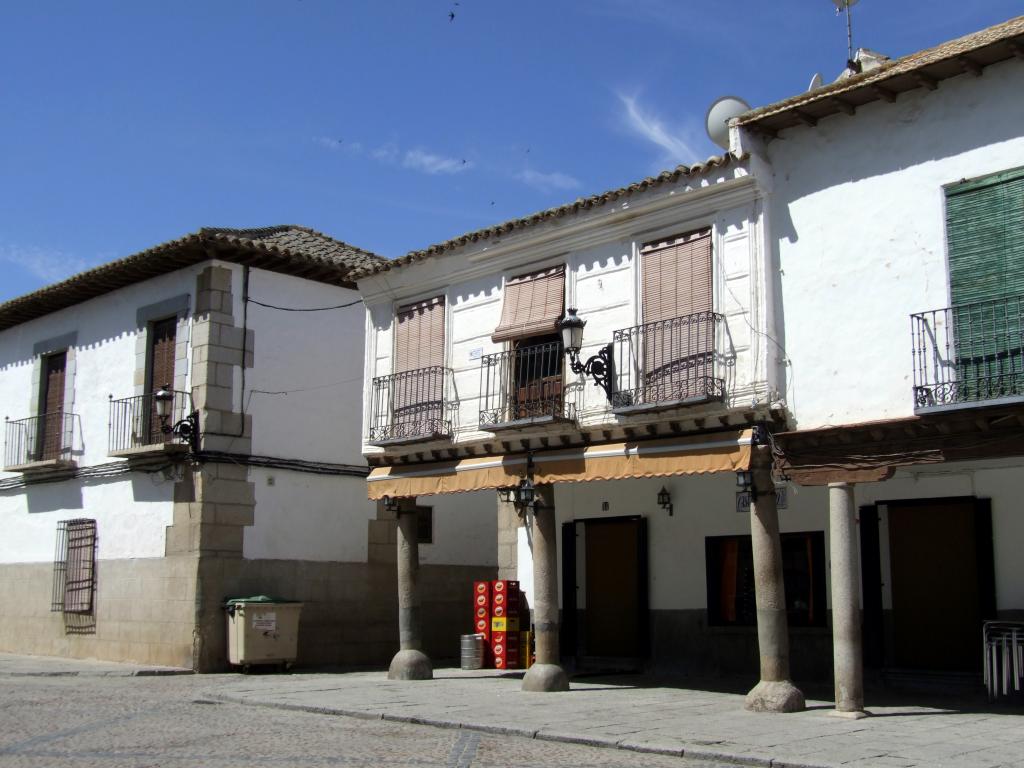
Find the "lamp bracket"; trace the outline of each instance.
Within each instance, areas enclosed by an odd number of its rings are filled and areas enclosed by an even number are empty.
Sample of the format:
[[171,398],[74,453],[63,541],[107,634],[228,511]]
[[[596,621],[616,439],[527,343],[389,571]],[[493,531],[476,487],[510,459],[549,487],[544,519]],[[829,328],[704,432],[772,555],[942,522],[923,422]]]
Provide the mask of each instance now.
[[609,401],[612,401],[613,389],[614,367],[613,344],[608,344],[601,348],[598,353],[581,363],[579,357],[579,351],[571,348],[567,350],[570,358],[570,369],[576,374],[591,377],[595,384],[603,388]]

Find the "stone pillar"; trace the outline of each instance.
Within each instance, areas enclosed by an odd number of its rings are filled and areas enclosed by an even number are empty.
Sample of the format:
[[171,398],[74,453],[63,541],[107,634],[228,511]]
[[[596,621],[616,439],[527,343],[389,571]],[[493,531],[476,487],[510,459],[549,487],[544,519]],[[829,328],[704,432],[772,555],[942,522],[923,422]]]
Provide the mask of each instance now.
[[851,484],[840,482],[829,484],[829,525],[831,572],[831,601],[833,632],[834,675],[836,708],[832,714],[855,719],[867,716],[864,711],[862,642],[859,597],[859,564],[857,558],[854,489]]
[[553,485],[543,485],[536,488],[538,501],[533,517],[533,554],[534,596],[533,619],[535,635],[536,662],[527,672],[523,679],[522,690],[533,692],[556,692],[569,690],[568,677],[559,662],[559,623],[556,528]]
[[805,710],[804,696],[790,681],[788,630],[783,575],[782,556],[774,485],[771,476],[771,459],[768,447],[755,447],[751,467],[753,478],[751,513],[751,527],[760,668],[760,682],[747,694],[745,708],[754,711],[777,712],[792,712]]
[[418,574],[419,568],[417,519],[415,498],[399,500],[397,539],[397,586],[398,592],[400,649],[391,661],[387,679],[396,680],[423,680],[432,679],[432,665],[429,659],[421,650],[420,596],[418,586]]

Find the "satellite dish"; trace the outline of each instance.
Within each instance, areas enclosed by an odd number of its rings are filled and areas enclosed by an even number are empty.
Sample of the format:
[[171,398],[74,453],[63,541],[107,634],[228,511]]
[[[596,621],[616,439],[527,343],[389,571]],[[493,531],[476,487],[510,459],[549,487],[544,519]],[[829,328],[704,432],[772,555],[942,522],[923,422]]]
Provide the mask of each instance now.
[[715,144],[724,149],[729,149],[729,136],[728,121],[751,109],[750,105],[740,98],[731,96],[724,96],[717,99],[709,106],[706,116],[706,130],[709,137]]
[[823,80],[821,73],[815,73],[812,78],[808,87],[808,91],[812,91],[822,86]]

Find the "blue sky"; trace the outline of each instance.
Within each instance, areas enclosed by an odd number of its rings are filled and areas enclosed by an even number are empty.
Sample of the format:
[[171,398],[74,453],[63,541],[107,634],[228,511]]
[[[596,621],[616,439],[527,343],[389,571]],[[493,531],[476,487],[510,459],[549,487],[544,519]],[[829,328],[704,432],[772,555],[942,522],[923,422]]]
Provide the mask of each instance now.
[[[846,25],[829,0],[767,0],[726,4],[716,0],[496,0],[204,0],[197,2],[0,0],[0,298],[1,302],[96,265],[204,227],[299,223],[390,257],[510,218],[628,183],[661,170],[716,154],[702,127],[706,108],[717,95],[735,94],[758,106],[801,92],[818,70],[831,81],[846,59]],[[854,7],[854,43],[898,57],[1024,13],[1020,0],[864,0]]]

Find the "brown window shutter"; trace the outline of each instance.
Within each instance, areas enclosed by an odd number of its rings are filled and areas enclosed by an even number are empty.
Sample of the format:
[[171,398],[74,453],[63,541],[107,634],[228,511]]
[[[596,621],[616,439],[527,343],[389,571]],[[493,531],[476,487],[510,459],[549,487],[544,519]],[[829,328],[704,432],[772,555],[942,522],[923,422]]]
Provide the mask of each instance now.
[[679,400],[693,396],[712,371],[712,337],[708,334],[710,318],[693,316],[712,311],[712,282],[711,231],[704,229],[646,245],[641,251],[642,265],[643,365],[646,399],[653,402]]
[[44,358],[44,371],[43,392],[40,400],[39,443],[41,450],[37,458],[41,460],[57,458],[61,456],[64,439],[63,431],[67,351],[49,355]]
[[397,373],[430,367],[444,365],[444,296],[439,296],[428,300],[400,307],[396,313],[394,351],[395,357],[393,371]]
[[559,320],[564,316],[565,276],[565,265],[558,266],[541,271],[515,277],[507,281],[505,285],[501,318],[498,326],[492,334],[492,340],[497,342],[557,332]]
[[173,388],[174,384],[175,365],[175,351],[177,318],[170,318],[152,324],[149,368],[151,388],[154,392],[165,385]]
[[712,310],[711,232],[708,228],[660,242],[648,244],[641,251],[643,277],[642,286],[643,323],[655,322]]

